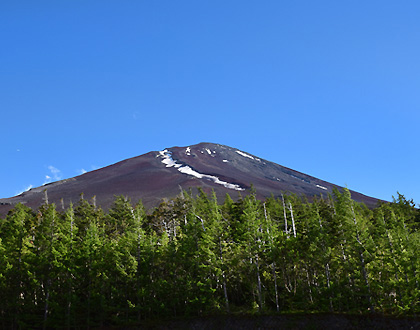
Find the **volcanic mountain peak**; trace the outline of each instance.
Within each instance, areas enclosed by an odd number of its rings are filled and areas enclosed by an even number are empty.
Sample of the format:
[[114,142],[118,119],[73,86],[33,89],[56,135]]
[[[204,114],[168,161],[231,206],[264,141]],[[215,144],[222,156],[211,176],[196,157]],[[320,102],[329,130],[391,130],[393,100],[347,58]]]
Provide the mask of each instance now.
[[[44,202],[45,190],[47,190],[48,200],[64,207],[79,200],[82,193],[86,199],[96,197],[96,203],[106,209],[112,204],[115,195],[124,195],[137,202],[140,198],[147,208],[157,206],[163,198],[172,198],[179,194],[180,189],[196,191],[201,187],[206,193],[214,190],[221,202],[227,193],[234,199],[238,199],[239,193],[249,193],[252,184],[257,192],[257,197],[264,199],[271,196],[280,196],[282,192],[290,192],[306,196],[310,199],[315,195],[322,196],[332,192],[334,187],[341,188],[335,185],[260,158],[241,150],[220,144],[205,143],[182,147],[174,147],[147,153],[82,175],[35,188],[15,197],[0,199],[0,215],[3,215],[16,204],[20,202],[35,208]],[[378,200],[352,191],[353,199],[365,203],[371,207],[375,206]]]

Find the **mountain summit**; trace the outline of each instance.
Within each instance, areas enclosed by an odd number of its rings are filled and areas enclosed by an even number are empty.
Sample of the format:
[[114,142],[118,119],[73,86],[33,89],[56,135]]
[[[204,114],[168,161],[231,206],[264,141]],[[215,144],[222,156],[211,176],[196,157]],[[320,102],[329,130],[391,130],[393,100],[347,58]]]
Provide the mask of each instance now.
[[[31,189],[15,197],[0,199],[0,214],[4,214],[16,204],[20,202],[34,208],[38,207],[48,197],[49,202],[66,207],[71,203],[76,203],[80,198],[81,193],[86,200],[95,197],[96,203],[106,209],[112,204],[115,195],[126,195],[135,203],[140,199],[147,208],[157,206],[162,199],[175,197],[182,190],[192,189],[193,193],[199,186],[206,192],[215,191],[217,196],[222,200],[228,194],[234,199],[238,198],[239,194],[248,194],[253,184],[259,198],[266,198],[272,195],[279,197],[283,191],[307,196],[310,200],[314,196],[325,196],[335,188],[342,189],[342,187],[293,170],[234,148],[224,145],[209,143],[200,143],[195,145],[184,147],[174,147],[159,151],[154,151],[75,177],[47,184],[43,186]],[[353,191],[352,198],[356,201],[363,202],[370,207],[375,206],[378,200]]]

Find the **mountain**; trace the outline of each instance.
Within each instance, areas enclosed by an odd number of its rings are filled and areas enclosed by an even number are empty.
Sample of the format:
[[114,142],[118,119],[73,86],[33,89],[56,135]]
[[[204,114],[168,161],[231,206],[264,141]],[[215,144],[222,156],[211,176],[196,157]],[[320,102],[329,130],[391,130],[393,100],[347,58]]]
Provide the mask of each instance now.
[[[282,166],[229,146],[210,143],[202,143],[186,147],[174,147],[159,151],[154,151],[75,177],[51,183],[32,189],[14,197],[0,199],[0,214],[4,215],[17,203],[23,203],[35,209],[42,203],[47,195],[49,202],[61,206],[67,207],[71,202],[75,203],[79,200],[82,193],[85,199],[92,199],[95,195],[96,203],[106,209],[112,204],[115,195],[126,195],[135,203],[140,199],[147,208],[157,206],[163,198],[171,198],[180,193],[181,189],[196,192],[200,186],[205,192],[215,191],[222,202],[227,193],[234,199],[238,198],[239,194],[248,194],[253,184],[259,198],[266,198],[272,195],[280,196],[282,192],[289,192],[307,196],[310,200],[314,195],[326,197],[335,188],[343,188],[333,184]],[[377,204],[378,200],[351,190],[352,197],[355,201],[364,202],[368,207],[373,207]]]

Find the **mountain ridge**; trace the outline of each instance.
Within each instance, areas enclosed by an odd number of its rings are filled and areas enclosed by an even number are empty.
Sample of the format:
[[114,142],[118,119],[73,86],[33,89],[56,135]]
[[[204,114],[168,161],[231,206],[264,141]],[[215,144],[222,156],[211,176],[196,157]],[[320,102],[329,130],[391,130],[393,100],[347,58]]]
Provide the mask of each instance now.
[[[214,190],[218,198],[222,199],[228,194],[234,199],[238,199],[240,194],[246,194],[250,192],[251,186],[255,188],[258,198],[264,199],[272,196],[277,197],[286,192],[307,196],[310,200],[315,196],[321,196],[325,197],[336,188],[340,190],[344,188],[334,184],[272,162],[238,149],[221,144],[203,142],[185,147],[175,146],[159,151],[153,151],[137,156],[70,178],[50,183],[43,186],[33,188],[17,196],[0,199],[0,214],[4,214],[19,202],[35,208],[44,202],[45,197],[43,192],[47,190],[48,200],[65,208],[71,203],[77,203],[81,194],[87,199],[95,198],[97,204],[106,209],[112,204],[115,195],[124,195],[131,198],[133,202],[142,201],[146,208],[156,207],[164,198],[172,198],[180,193],[180,189],[187,190],[200,188],[209,193]],[[379,200],[351,190],[354,201],[363,202],[369,207],[374,207]]]

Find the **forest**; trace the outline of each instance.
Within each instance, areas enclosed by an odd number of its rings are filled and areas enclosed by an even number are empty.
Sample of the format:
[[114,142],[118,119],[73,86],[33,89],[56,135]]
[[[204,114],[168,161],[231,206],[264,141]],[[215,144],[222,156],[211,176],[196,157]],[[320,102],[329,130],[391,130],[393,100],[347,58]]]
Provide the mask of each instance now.
[[163,201],[154,210],[145,210],[141,202],[134,205],[125,196],[116,196],[112,207],[106,212],[81,196],[80,202],[65,209],[46,202],[35,211],[19,203],[0,221],[0,328],[72,328],[131,325],[147,320],[186,317],[201,315],[315,312],[397,315],[410,316],[419,314],[419,238],[420,212],[413,202],[400,194],[389,203],[381,203],[373,210],[352,200],[348,189],[333,192],[328,198],[316,198],[310,202],[299,196],[286,194],[260,201],[254,192],[234,202],[227,194],[225,201],[218,201],[214,194],[183,192],[173,199]]

